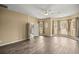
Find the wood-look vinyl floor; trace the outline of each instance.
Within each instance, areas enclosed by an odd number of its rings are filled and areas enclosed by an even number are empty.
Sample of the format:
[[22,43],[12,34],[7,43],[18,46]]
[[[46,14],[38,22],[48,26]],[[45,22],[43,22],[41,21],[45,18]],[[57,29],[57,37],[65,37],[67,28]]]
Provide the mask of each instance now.
[[0,48],[0,54],[75,54],[79,53],[79,41],[77,41],[77,40],[65,37],[59,37],[61,36],[57,37],[45,37],[39,36],[41,37],[36,37],[33,39],[26,41],[27,40],[20,42],[16,43],[1,47]]

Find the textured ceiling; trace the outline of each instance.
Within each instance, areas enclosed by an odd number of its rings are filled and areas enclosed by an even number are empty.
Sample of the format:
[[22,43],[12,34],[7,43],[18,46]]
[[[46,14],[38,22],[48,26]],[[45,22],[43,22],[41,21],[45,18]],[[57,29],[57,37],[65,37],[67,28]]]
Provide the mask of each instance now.
[[[79,12],[79,5],[77,4],[7,4],[9,10],[17,11],[18,12],[26,14],[39,18],[39,19],[51,17],[52,18],[56,18],[60,17],[69,16],[73,14],[75,14]],[[50,14],[46,16],[46,15],[43,14],[41,9],[46,9],[51,10],[51,14],[49,11]]]

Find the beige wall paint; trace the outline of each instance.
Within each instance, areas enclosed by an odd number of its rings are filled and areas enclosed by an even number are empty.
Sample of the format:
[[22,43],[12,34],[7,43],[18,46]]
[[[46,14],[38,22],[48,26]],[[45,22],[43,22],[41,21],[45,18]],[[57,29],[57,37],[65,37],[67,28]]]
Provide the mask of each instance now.
[[56,18],[52,18],[50,19],[57,20],[63,20],[72,19],[78,17],[79,17],[79,13],[69,16],[62,17]]
[[38,22],[37,18],[30,16],[28,16],[28,23],[33,24],[38,24]]
[[[33,23],[37,23],[36,18],[35,20],[31,18],[33,17],[29,16],[19,13],[13,11],[7,10],[9,9],[0,8],[0,46],[2,44],[6,44],[12,42],[20,40],[25,40],[25,35],[26,37],[25,33],[26,35],[25,31],[26,33],[25,26],[26,28],[26,24],[29,20],[29,22]],[[32,19],[30,19],[28,20],[28,17]]]

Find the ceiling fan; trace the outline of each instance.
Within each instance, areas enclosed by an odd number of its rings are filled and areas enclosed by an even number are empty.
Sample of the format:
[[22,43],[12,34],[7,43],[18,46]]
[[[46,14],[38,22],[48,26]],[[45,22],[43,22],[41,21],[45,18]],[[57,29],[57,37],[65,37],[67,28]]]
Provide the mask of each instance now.
[[48,6],[45,8],[36,7],[41,11],[42,14],[46,16],[51,15],[55,15],[53,14],[59,13],[59,12],[52,10],[50,6]]
[[47,16],[47,14],[48,16],[51,11],[52,10],[42,10],[42,13]]
[[49,15],[52,10],[49,9],[39,8],[40,9],[42,14],[46,16]]

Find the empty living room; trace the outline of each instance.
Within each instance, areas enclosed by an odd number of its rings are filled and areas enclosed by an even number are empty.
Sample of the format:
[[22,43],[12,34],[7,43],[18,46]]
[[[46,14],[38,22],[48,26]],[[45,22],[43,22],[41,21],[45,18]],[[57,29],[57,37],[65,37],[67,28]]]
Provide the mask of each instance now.
[[79,54],[79,4],[0,4],[0,54]]

